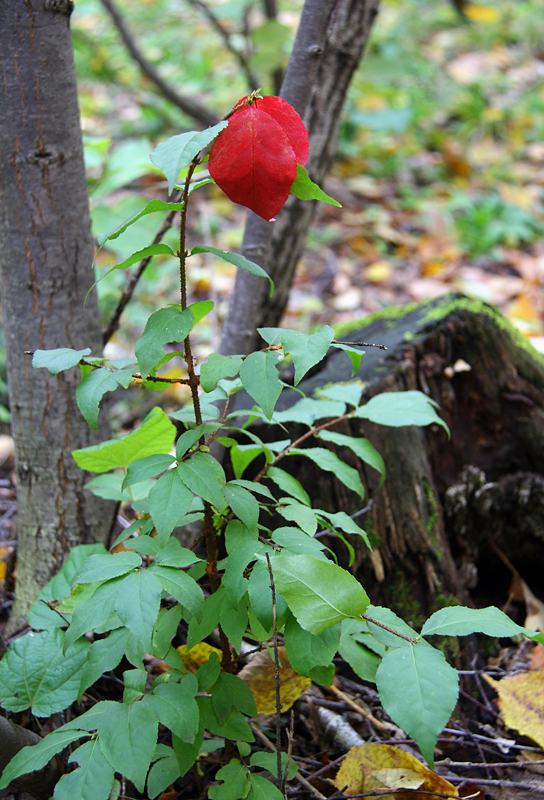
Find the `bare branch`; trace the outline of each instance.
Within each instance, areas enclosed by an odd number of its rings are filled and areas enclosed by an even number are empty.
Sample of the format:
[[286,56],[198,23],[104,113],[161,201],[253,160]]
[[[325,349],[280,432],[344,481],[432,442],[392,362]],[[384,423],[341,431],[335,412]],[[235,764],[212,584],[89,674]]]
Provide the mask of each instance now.
[[163,95],[185,113],[192,117],[204,127],[212,126],[218,122],[218,118],[209,110],[196,101],[180,94],[160,76],[156,69],[143,55],[114,4],[111,0],[100,0],[109,13],[128,50],[143,72],[159,89]]
[[194,8],[201,9],[211,24],[222,38],[226,48],[234,57],[238,62],[246,77],[248,85],[252,91],[258,90],[259,86],[258,80],[252,72],[245,54],[234,46],[230,33],[208,5],[200,0],[186,0]]

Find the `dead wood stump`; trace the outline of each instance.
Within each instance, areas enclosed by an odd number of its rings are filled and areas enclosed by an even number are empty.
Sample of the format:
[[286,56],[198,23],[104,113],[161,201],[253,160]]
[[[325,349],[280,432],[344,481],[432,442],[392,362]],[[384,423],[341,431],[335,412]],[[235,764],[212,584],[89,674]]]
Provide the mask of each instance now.
[[[387,605],[414,623],[448,602],[460,601],[466,604],[504,604],[508,594],[508,569],[495,551],[497,546],[538,594],[544,562],[544,360],[495,308],[455,293],[426,303],[382,312],[341,337],[345,340],[386,344],[388,351],[368,347],[356,378],[365,383],[362,403],[381,392],[419,389],[437,401],[451,432],[450,440],[439,426],[390,428],[355,419],[344,425],[340,432],[369,438],[386,461],[386,480],[381,488],[375,471],[358,461],[349,449],[340,454],[347,462],[359,469],[371,506],[358,520],[373,541],[373,554],[360,544],[353,570],[375,604]],[[292,469],[310,490],[316,505],[331,511],[343,510],[351,515],[360,510],[355,496],[335,479],[301,458]],[[328,384],[350,381],[351,362],[337,350],[312,377],[299,386],[308,394]],[[282,402],[285,407],[300,397],[292,391]]]

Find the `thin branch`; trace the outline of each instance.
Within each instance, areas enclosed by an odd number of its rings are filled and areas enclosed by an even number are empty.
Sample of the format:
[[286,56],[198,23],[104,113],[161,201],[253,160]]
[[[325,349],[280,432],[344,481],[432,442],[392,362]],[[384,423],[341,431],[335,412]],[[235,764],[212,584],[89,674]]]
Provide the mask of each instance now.
[[389,349],[385,345],[381,344],[370,343],[364,342],[359,342],[341,341],[333,340],[330,344],[340,344],[345,345],[356,346],[375,347],[384,350]]
[[204,127],[216,124],[219,119],[209,110],[196,101],[180,94],[160,76],[156,69],[143,55],[119,13],[112,0],[100,0],[109,13],[128,50],[143,72],[159,89],[164,96],[179,108],[198,122]]
[[398,637],[409,642],[414,645],[419,642],[419,637],[410,637],[406,635],[401,633],[377,620],[365,614],[360,614],[359,616],[366,621],[376,625],[381,628]]
[[222,38],[226,48],[238,62],[246,77],[248,85],[253,92],[259,87],[258,80],[252,72],[248,61],[244,53],[234,46],[230,33],[208,5],[200,0],[186,0],[194,8],[201,9],[211,24]]

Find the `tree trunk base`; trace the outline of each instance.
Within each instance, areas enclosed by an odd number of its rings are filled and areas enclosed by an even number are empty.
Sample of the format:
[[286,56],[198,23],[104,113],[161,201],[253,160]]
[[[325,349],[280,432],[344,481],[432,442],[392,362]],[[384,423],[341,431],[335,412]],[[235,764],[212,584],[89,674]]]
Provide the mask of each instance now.
[[[340,432],[369,439],[385,459],[386,480],[380,488],[377,473],[346,450],[341,456],[359,470],[369,498],[369,510],[358,518],[373,543],[373,554],[360,545],[352,568],[375,605],[386,605],[416,624],[438,608],[456,602],[472,605],[505,604],[512,576],[501,555],[511,562],[528,584],[538,591],[544,563],[544,360],[493,306],[455,294],[418,305],[382,312],[342,337],[346,341],[365,341],[387,345],[387,351],[368,348],[356,378],[365,383],[363,402],[382,392],[419,389],[436,401],[451,431],[450,440],[440,426],[389,428],[353,418]],[[343,510],[351,515],[359,511],[352,494],[328,473],[321,472],[304,461],[298,465],[305,486],[310,486],[316,504],[332,511]],[[345,354],[330,355],[321,370],[299,386],[307,394],[328,384],[350,381],[351,365]],[[293,403],[295,393],[284,405]]]

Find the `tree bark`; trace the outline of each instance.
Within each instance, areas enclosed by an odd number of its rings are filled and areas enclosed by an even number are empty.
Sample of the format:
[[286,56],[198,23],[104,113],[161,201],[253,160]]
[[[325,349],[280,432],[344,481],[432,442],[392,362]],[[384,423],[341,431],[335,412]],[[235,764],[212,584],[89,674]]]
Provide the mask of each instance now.
[[112,522],[113,505],[82,491],[87,476],[78,469],[70,452],[109,437],[105,423],[97,433],[90,431],[75,403],[78,369],[52,376],[44,370],[32,369],[32,351],[38,349],[91,347],[97,356],[102,350],[96,292],[90,290],[94,282],[93,253],[69,20],[72,4],[69,0],[16,0],[0,8],[0,278],[2,313],[6,345],[13,435],[15,441],[18,503],[18,565],[16,595],[10,623],[11,632],[22,622],[39,589],[58,571],[71,548],[77,544],[107,540]]
[[[389,606],[406,619],[417,622],[450,601],[503,605],[507,600],[512,576],[501,557],[501,552],[538,594],[544,562],[544,360],[493,307],[455,294],[416,306],[380,313],[342,339],[386,344],[387,352],[368,347],[356,378],[364,382],[362,404],[378,393],[419,389],[436,401],[451,432],[451,439],[440,426],[391,428],[356,419],[343,423],[342,434],[368,438],[385,459],[386,480],[380,488],[378,472],[357,460],[348,449],[338,455],[360,470],[371,507],[356,520],[367,531],[374,548],[372,554],[360,544],[353,569],[375,604]],[[320,507],[354,515],[362,504],[336,480],[301,458],[294,470]],[[319,372],[298,386],[308,395],[323,385],[350,381],[351,365],[344,353],[334,352]],[[288,405],[300,397],[294,391],[280,402]],[[343,559],[342,545],[333,545]]]
[[[42,770],[23,775],[11,783],[12,790],[8,789],[0,794],[2,796],[6,795],[6,800],[11,800],[12,797],[22,800],[46,800],[52,795],[55,785],[62,776],[56,759],[52,759]],[[0,716],[0,741],[2,745],[0,752],[0,775],[11,760],[23,747],[36,745],[41,740],[38,735]]]
[[[335,154],[342,110],[349,84],[363,53],[371,27],[378,10],[379,0],[306,0],[293,50],[282,85],[281,96],[295,108],[304,120],[309,133],[310,149],[307,170],[312,180],[320,184],[329,169]],[[219,349],[222,354],[247,354],[258,346],[257,327],[278,325],[286,306],[294,274],[316,206],[315,202],[301,201],[292,195],[272,225],[252,212],[248,212],[241,251],[244,256],[262,266],[274,280],[276,288],[272,299],[267,297],[268,283],[242,270],[238,270]]]

